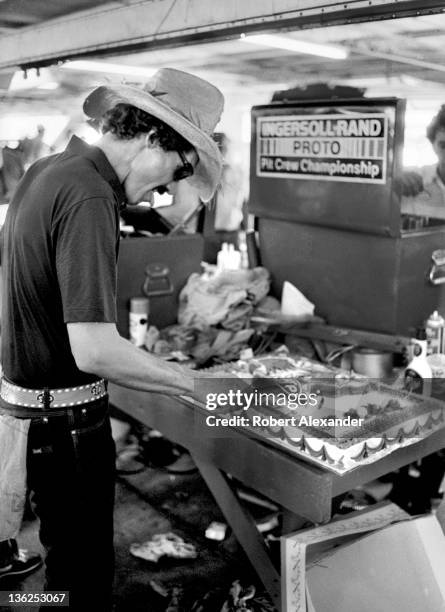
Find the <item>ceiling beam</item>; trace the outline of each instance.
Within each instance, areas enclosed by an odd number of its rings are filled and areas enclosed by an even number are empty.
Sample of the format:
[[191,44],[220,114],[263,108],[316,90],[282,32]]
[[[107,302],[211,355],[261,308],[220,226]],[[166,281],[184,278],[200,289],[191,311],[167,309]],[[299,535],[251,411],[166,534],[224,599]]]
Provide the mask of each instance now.
[[415,67],[445,73],[445,65],[442,63],[420,60],[412,57],[404,56],[390,52],[381,51],[377,49],[367,48],[363,45],[359,45],[357,46],[350,46],[351,50],[358,54],[370,57],[387,60],[391,62],[405,64]]
[[44,66],[62,60],[91,55],[103,55],[184,44],[220,38],[235,37],[244,32],[310,27],[440,12],[445,10],[443,0],[331,0],[233,0],[141,0],[129,3],[113,2],[88,11],[77,12],[30,27],[23,28],[0,39],[0,69],[21,66]]

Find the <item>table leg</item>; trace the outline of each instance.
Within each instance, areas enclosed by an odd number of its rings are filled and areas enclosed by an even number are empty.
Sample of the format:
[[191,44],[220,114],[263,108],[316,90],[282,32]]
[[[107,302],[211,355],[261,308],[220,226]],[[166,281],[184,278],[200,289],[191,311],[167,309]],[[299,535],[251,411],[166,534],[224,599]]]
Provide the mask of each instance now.
[[277,610],[281,611],[280,576],[273,564],[266,548],[263,537],[257,528],[252,518],[242,506],[227,476],[213,465],[202,461],[194,456],[193,458],[202,476],[237,538],[268,592]]

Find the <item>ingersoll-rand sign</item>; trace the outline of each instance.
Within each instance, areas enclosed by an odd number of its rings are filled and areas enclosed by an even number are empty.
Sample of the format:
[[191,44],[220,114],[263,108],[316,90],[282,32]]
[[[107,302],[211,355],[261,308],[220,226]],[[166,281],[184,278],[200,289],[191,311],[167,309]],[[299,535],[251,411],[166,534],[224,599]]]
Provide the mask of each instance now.
[[257,176],[336,181],[382,184],[386,182],[387,150],[387,118],[383,113],[365,114],[288,115],[257,117],[257,139],[256,162]]

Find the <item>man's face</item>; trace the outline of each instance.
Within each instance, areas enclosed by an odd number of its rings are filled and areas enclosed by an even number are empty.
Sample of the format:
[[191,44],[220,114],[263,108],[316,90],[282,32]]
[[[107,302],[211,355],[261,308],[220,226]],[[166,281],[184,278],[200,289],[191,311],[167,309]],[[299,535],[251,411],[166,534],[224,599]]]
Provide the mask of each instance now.
[[445,129],[440,129],[436,134],[435,138],[433,142],[433,147],[434,151],[438,157],[439,165],[445,166]]
[[[164,151],[157,143],[144,142],[144,145],[133,159],[131,163],[130,170],[124,182],[124,187],[129,204],[136,204],[142,201],[151,201],[152,191],[159,187],[165,187],[168,192],[174,195],[176,191],[176,187],[177,183],[174,179],[174,173],[184,165],[180,155],[177,151]],[[195,151],[183,154],[185,159],[195,167],[198,160],[196,152]]]

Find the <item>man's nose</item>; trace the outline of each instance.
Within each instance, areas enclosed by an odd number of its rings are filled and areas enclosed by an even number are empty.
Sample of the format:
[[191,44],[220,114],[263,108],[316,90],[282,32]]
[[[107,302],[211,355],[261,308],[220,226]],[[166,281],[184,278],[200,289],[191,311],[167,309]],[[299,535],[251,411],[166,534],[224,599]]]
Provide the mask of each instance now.
[[175,196],[177,192],[177,182],[175,181],[171,181],[173,182],[169,182],[166,186],[168,190],[168,193],[172,195],[173,196]]

